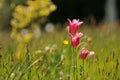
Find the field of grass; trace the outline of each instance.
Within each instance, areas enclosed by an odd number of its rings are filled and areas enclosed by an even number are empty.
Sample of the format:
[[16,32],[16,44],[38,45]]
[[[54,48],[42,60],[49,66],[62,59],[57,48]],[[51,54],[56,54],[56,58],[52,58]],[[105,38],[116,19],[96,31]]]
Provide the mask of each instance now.
[[[2,32],[0,34],[0,80],[73,80],[74,75],[73,70],[72,72],[74,66],[71,62],[71,55],[73,52],[68,33],[65,28],[65,30],[61,31],[56,31],[52,33],[48,33],[42,32],[42,34],[39,39],[33,40],[28,44],[26,44],[26,53],[21,53],[22,59],[18,60],[15,57],[15,50],[16,52],[17,43],[9,37],[9,33],[5,32],[6,33]],[[81,26],[83,27],[79,29],[84,35],[81,39],[81,44],[77,49],[76,53],[73,54],[78,54],[77,55],[77,57],[73,57],[77,59],[77,69],[76,73],[78,78],[77,80],[81,80],[83,79],[81,73],[82,75],[83,70],[81,70],[82,62],[81,58],[79,58],[80,51],[82,47],[88,47],[86,48],[93,51],[96,53],[92,56],[87,56],[87,57],[84,62],[84,74],[85,80],[120,80],[120,32],[120,28],[114,29],[115,30],[110,30],[107,28],[101,28],[91,27]],[[68,44],[63,44],[63,40],[68,40]],[[86,42],[88,43],[84,43],[84,41]]]

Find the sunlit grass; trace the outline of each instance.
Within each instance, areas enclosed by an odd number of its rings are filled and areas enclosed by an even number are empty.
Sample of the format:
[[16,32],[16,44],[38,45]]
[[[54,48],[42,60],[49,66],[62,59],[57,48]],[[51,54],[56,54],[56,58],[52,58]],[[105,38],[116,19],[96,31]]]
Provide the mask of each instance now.
[[[17,44],[15,41],[10,39],[9,34],[1,32],[2,35],[0,37],[0,48],[1,46],[0,53],[1,57],[0,58],[0,80],[8,79],[9,80],[42,80],[60,80],[61,78],[64,80],[69,80],[69,77],[73,77],[70,75],[69,68],[69,63],[71,51],[71,46],[68,33],[65,28],[62,32],[58,32],[56,31],[52,33],[47,33],[43,32],[40,34],[42,34],[39,39],[33,40],[28,44],[26,46],[26,55],[23,60],[19,61],[16,60],[14,51],[15,52]],[[89,56],[85,61],[85,74],[86,80],[119,80],[120,78],[120,64],[120,54],[119,56],[120,50],[120,39],[119,35],[120,33],[118,29],[112,30],[110,30],[106,28],[105,29],[99,28],[87,27],[81,26],[83,27],[79,30],[82,31],[84,35],[82,39],[81,37],[81,41],[88,40],[89,46],[87,47],[95,52],[95,55],[93,56]],[[63,44],[64,40],[68,40],[68,44]],[[79,59],[79,64],[77,65],[81,65],[83,60]],[[80,66],[78,70],[78,74],[80,77]],[[79,54],[80,53],[80,49],[77,53]],[[88,39],[89,37],[89,41]]]

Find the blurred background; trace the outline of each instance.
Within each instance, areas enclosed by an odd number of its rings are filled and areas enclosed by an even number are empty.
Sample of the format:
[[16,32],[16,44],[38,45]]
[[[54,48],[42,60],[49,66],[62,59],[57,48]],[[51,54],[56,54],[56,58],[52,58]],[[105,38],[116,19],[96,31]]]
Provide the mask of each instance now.
[[[77,61],[78,59],[78,69],[80,70],[74,72],[79,72],[79,78],[82,78],[81,74],[82,74],[84,70],[81,62],[80,55],[81,48],[85,47],[87,49],[95,52],[95,55],[90,57],[86,58],[85,63],[85,72],[86,80],[120,80],[120,36],[120,0],[0,0],[0,80],[5,80],[3,79],[10,80],[71,80],[74,75],[71,76],[71,68],[75,69],[77,65]],[[81,32],[85,35],[81,38],[80,43],[76,49],[73,49],[71,45],[71,40],[69,36],[68,29],[68,17],[70,20],[74,19],[78,19],[84,22],[80,27],[78,32]],[[77,59],[72,61],[71,57]],[[75,65],[70,63],[75,61]],[[73,52],[78,54],[74,56]],[[77,39],[79,37],[74,37]],[[80,80],[82,79],[77,79]]]
[[[79,18],[84,20],[87,19],[92,19],[94,18],[98,24],[101,20],[102,21],[107,18],[110,18],[110,16],[113,20],[113,18],[117,20],[120,18],[120,1],[118,0],[73,0],[75,1],[71,0],[52,0],[57,6],[57,10],[50,15],[51,20],[55,21],[53,22],[59,21],[63,21],[63,23],[66,19],[66,18],[70,17],[68,18]],[[53,18],[51,17],[56,17],[55,16],[59,18]]]
[[[80,19],[85,21],[86,23],[91,24],[100,24],[98,23],[106,21],[109,22],[118,22],[119,24],[120,12],[120,0],[73,0],[75,1],[71,0],[52,0],[52,5],[53,3],[56,7],[57,8],[52,10],[54,11],[50,11],[50,13],[49,15],[45,15],[48,17],[44,17],[44,21],[42,18],[41,20],[43,20],[43,22],[47,22],[58,23],[64,24],[65,23],[67,18],[73,19],[74,18]],[[11,20],[15,17],[14,14],[16,14],[15,11],[16,7],[20,5],[24,6],[28,6],[31,5],[27,2],[29,1],[34,2],[37,0],[0,0],[0,28],[3,29],[10,29],[12,25],[11,24]],[[39,17],[41,16],[37,16],[36,20],[41,19]],[[42,6],[39,4],[35,4],[37,5],[33,5],[36,6]],[[42,1],[46,1],[50,2],[50,0],[44,0]],[[38,3],[42,2],[40,1],[42,0],[38,0],[39,1]],[[19,14],[18,12],[17,14]],[[33,19],[32,17],[31,19]],[[30,21],[29,23],[31,23]]]

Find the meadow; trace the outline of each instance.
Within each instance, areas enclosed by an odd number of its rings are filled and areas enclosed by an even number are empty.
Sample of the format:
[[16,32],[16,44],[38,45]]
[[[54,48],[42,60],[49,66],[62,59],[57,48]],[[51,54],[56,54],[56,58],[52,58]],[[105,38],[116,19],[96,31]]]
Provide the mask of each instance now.
[[[45,32],[41,32],[41,36],[37,39],[35,39],[31,41],[27,44],[25,44],[25,53],[20,53],[22,54],[18,57],[24,56],[19,60],[15,58],[15,51],[17,47],[17,42],[11,39],[9,34],[11,33],[9,32],[2,32],[1,30],[0,37],[0,80],[74,80],[74,74],[72,70],[73,70],[74,65],[71,64],[71,60],[72,48],[71,43],[69,39],[69,35],[66,29],[66,28],[60,31],[56,31],[56,30],[50,33]],[[84,25],[78,30],[80,31],[84,34],[82,38],[81,39],[81,44],[77,49],[76,53],[73,54],[77,54],[77,57],[73,57],[77,59],[77,68],[76,72],[77,76],[76,80],[82,80],[82,72],[83,74],[82,65],[82,61],[80,57],[79,58],[81,47],[86,47],[90,50],[94,51],[96,53],[92,56],[87,56],[87,57],[84,61],[84,75],[85,79],[83,80],[120,80],[120,32],[120,28],[118,27],[117,29],[111,30],[110,31],[109,26],[99,27],[92,27],[88,25]],[[65,40],[69,42],[67,44],[63,43]],[[20,50],[22,50],[21,47]]]

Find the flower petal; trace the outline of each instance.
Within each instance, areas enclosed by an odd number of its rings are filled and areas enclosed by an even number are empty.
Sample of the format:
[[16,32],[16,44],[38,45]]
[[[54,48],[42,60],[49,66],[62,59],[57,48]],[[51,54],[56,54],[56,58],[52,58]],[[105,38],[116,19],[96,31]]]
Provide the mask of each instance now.
[[96,53],[94,51],[90,51],[89,55],[94,55]]

